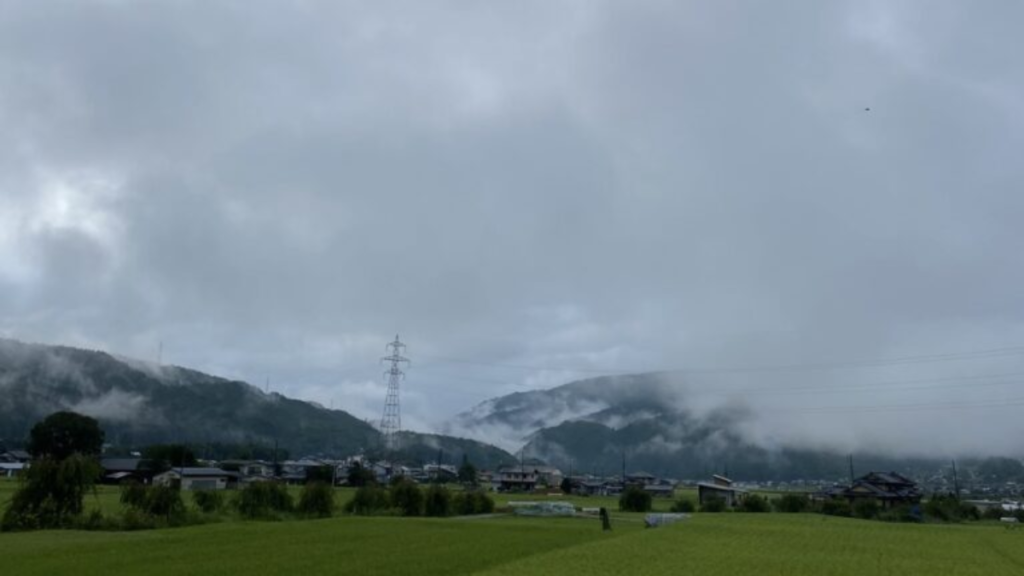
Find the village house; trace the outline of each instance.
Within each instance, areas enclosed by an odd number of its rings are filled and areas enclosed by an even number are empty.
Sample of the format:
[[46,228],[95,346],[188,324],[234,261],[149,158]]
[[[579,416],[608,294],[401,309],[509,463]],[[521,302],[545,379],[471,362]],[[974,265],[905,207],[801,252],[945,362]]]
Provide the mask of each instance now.
[[533,491],[537,484],[537,475],[532,466],[528,467],[524,466],[507,466],[499,469],[497,476],[497,488],[499,491],[518,492],[528,492]]
[[458,471],[455,466],[446,464],[427,464],[422,467],[422,472],[426,480],[432,482],[438,482],[443,483],[456,481],[458,477]]
[[249,481],[268,480],[274,478],[274,468],[273,464],[263,461],[255,460],[225,460],[220,462],[219,467],[226,471],[239,473],[242,481]]
[[714,475],[711,482],[698,482],[698,499],[701,506],[705,505],[708,500],[716,497],[725,501],[727,507],[731,508],[738,505],[746,493],[746,491],[732,486],[734,481],[724,476],[718,475]]
[[140,458],[104,458],[99,462],[104,473],[100,483],[107,484],[121,484],[127,482],[132,482],[147,483],[152,479],[153,475],[152,471],[143,468],[143,460]]
[[846,499],[853,503],[859,500],[869,499],[878,501],[883,507],[888,508],[904,504],[915,504],[920,502],[922,494],[915,482],[895,472],[882,473],[878,472],[873,472],[856,479],[850,487],[837,492],[838,496]]
[[7,463],[28,463],[32,458],[28,452],[23,450],[8,450],[0,454],[0,462]]
[[229,472],[219,468],[201,467],[184,467],[169,470],[153,477],[153,485],[166,486],[180,485],[182,490],[221,490],[237,486],[239,474],[235,472]]
[[640,471],[626,475],[626,483],[629,485],[636,485],[642,487],[655,484],[658,482],[657,477],[644,471]]
[[21,474],[28,466],[26,463],[18,462],[0,462],[0,478],[14,478]]

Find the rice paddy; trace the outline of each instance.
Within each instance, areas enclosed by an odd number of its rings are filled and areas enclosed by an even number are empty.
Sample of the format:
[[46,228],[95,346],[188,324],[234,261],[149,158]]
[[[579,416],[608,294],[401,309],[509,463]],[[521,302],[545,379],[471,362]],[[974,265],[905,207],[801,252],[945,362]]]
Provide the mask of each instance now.
[[[134,532],[49,531],[0,535],[0,556],[5,573],[26,576],[73,573],[80,576],[142,573],[158,576],[216,574],[278,575],[309,572],[381,574],[454,575],[589,574],[816,575],[898,574],[902,576],[943,574],[999,576],[1024,574],[1024,530],[1010,530],[996,524],[934,525],[891,524],[804,514],[697,514],[674,526],[644,530],[640,515],[613,513],[613,532],[603,532],[597,519],[549,519],[502,516],[469,519],[367,518],[345,516],[312,521],[250,522],[233,519],[199,526]],[[89,504],[111,513],[120,510],[116,490],[102,488]],[[585,498],[577,505],[613,508],[614,499]],[[0,502],[8,498],[14,485],[0,481]],[[352,491],[338,490],[339,502],[348,498]],[[499,508],[510,498],[497,497]],[[668,507],[668,501],[658,501],[658,508]]]

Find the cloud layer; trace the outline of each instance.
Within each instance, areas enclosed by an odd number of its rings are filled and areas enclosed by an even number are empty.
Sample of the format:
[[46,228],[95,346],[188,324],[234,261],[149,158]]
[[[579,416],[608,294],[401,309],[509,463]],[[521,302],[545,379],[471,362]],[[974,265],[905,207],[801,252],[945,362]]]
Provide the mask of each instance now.
[[[86,345],[153,359],[162,340],[165,360],[272,386],[276,390],[376,418],[384,401],[378,358],[396,331],[410,343],[411,368],[402,403],[409,426],[425,428],[488,397],[607,371],[809,364],[982,350],[1023,344],[1020,165],[1024,79],[1016,60],[1023,46],[1016,28],[1024,8],[1013,2],[665,2],[373,3],[300,2],[288,3],[178,2],[158,5],[110,1],[62,3],[7,2],[0,15],[0,333],[21,339]],[[762,435],[802,433],[852,442],[849,430],[862,425],[886,439],[908,428],[927,438],[957,438],[970,450],[1024,431],[1001,409],[849,414],[804,420],[771,417],[772,409],[881,406],[925,401],[1009,400],[1024,395],[1018,386],[965,386],[938,389],[803,393],[781,402],[772,394],[744,395],[771,425]],[[1018,355],[819,372],[746,372],[705,385],[723,387],[843,386],[1024,371]],[[931,425],[953,417],[965,426]]]

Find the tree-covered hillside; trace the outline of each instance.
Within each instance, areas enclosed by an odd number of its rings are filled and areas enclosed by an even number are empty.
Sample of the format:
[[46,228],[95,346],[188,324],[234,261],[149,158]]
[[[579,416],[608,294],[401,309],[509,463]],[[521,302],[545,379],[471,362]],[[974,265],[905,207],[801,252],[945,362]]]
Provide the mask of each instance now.
[[[107,353],[60,346],[47,346],[0,339],[0,440],[12,445],[21,445],[33,423],[58,410],[71,410],[96,417],[106,433],[107,442],[122,447],[171,442],[199,445],[226,444],[270,447],[276,444],[293,455],[316,454],[343,456],[371,450],[380,444],[376,428],[342,410],[330,410],[315,404],[290,398],[277,393],[268,394],[247,383],[230,380],[179,367],[155,365],[116,357]],[[482,443],[441,436],[406,433],[405,442],[407,456],[432,462],[440,448],[457,458],[466,453],[479,461],[511,459],[509,453]]]

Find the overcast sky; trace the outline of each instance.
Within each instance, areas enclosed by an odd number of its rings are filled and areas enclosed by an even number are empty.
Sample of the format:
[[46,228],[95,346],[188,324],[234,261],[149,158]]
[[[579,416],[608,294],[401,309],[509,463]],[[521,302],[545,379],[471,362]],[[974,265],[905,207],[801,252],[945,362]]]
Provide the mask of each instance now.
[[[236,378],[379,420],[386,390],[377,359],[399,332],[413,361],[403,392],[404,425],[423,430],[488,397],[608,372],[855,362],[829,370],[757,371],[679,377],[696,403],[748,402],[770,436],[818,435],[841,441],[911,436],[916,441],[1018,449],[1024,429],[1024,383],[952,378],[1024,373],[1023,351],[873,367],[865,361],[1024,346],[1024,162],[1023,3],[1007,1],[565,2],[167,2],[6,0],[0,8],[0,334],[24,340],[79,345],[154,360],[162,340],[164,361]],[[812,386],[794,394],[726,394],[722,391]]]

